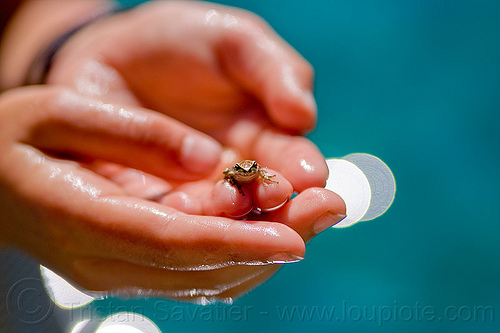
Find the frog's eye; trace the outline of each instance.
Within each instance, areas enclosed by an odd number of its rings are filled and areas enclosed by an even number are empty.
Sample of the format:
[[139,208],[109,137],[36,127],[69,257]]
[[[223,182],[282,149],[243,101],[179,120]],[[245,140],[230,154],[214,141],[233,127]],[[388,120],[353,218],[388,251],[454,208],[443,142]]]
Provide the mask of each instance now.
[[243,168],[238,164],[235,164],[234,169],[239,171],[243,171],[245,169]]
[[257,161],[256,163],[255,160],[250,168],[251,171],[256,170],[258,167]]

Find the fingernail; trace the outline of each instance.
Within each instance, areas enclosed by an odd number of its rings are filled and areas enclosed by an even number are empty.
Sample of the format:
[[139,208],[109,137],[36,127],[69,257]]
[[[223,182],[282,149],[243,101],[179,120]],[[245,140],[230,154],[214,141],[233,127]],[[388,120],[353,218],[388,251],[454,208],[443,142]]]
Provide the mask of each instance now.
[[281,253],[278,253],[268,258],[268,261],[273,264],[281,264],[294,263],[300,261],[304,259],[304,257],[296,255],[291,253],[285,252]]
[[209,173],[218,162],[220,158],[222,150],[221,146],[217,141],[199,136],[193,135],[187,135],[183,140],[180,153],[181,154],[180,158],[181,162],[186,169],[192,172],[199,173]]
[[338,223],[343,220],[346,216],[345,214],[337,214],[326,212],[328,213],[325,213],[314,223],[313,228],[315,234],[318,234]]

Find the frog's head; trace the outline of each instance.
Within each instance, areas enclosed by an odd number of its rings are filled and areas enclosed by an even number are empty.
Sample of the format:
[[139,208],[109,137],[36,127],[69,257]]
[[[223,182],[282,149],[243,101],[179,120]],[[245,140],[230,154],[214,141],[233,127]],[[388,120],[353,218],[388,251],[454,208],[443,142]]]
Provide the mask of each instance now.
[[239,183],[246,184],[250,183],[257,179],[259,176],[260,167],[258,163],[252,160],[245,160],[235,164],[231,169],[229,169],[227,173],[225,173],[226,176],[232,178],[235,182]]
[[236,172],[240,172],[244,174],[252,174],[257,172],[259,168],[259,166],[257,162],[252,160],[245,160],[235,164],[234,168]]

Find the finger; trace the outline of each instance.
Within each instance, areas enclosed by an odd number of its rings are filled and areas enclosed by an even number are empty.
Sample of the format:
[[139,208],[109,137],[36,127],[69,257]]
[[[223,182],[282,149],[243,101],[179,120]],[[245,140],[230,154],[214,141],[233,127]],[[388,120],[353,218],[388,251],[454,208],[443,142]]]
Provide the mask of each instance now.
[[[270,211],[278,208],[282,205],[291,197],[293,190],[291,185],[283,176],[273,171],[263,171],[266,178],[261,178],[253,183],[248,185],[244,184],[232,183],[227,180],[221,180],[215,183],[208,181],[195,182],[181,186],[174,191],[174,193],[167,195],[167,200],[170,196],[180,200],[186,200],[187,204],[179,203],[176,208],[181,206],[181,211],[190,212],[182,208],[185,205],[191,206],[190,202],[194,199],[201,205],[203,214],[208,215],[227,216],[235,218],[239,218],[245,216],[254,209],[258,209],[262,211]],[[161,202],[171,205],[170,200]],[[181,195],[176,195],[177,192],[181,192]]]
[[214,186],[213,181],[207,180],[203,180],[195,182],[187,183],[178,187],[173,191],[164,196],[159,202],[163,204],[185,213],[195,215],[204,215],[203,202],[206,198],[210,197]]
[[[266,263],[302,257],[304,253],[304,243],[297,233],[285,225],[271,222],[238,221],[220,217],[187,215],[161,205],[150,202],[139,203],[128,198],[108,197],[88,206],[89,211],[100,211],[99,217],[89,214],[87,224],[92,229],[83,231],[90,234],[82,238],[88,244],[92,244],[100,249],[99,255],[147,265],[152,265],[177,270],[204,270],[239,264]],[[115,237],[110,239],[110,231]]]
[[203,215],[203,210],[202,205],[199,199],[189,194],[182,191],[175,191],[170,193],[163,197],[160,201],[162,204],[173,208],[179,211],[187,214],[196,215]]
[[267,178],[259,180],[248,186],[244,185],[240,186],[233,184],[226,180],[221,180],[214,184],[213,181],[200,181],[188,183],[177,188],[173,191],[165,196],[160,202],[183,212],[190,214],[206,215],[227,216],[235,218],[239,218],[245,216],[254,209],[258,209],[264,212],[275,210],[284,204],[291,197],[293,190],[291,184],[282,176],[278,173],[271,170],[264,171]]
[[216,183],[212,181],[202,181],[192,182],[181,186],[165,196],[160,202],[178,210],[190,214],[220,216],[228,216],[234,218],[239,218],[249,213],[253,208],[251,190],[247,188],[241,188],[241,192],[235,187],[227,182],[222,180]]
[[324,157],[319,150],[311,141],[306,138],[298,136],[289,136],[274,132],[270,130],[266,130],[261,133],[255,141],[253,149],[253,156],[266,166],[280,171],[285,178],[289,179],[296,191],[300,192],[311,187],[324,187],[328,176],[328,169]]
[[225,180],[221,180],[216,183],[212,191],[212,195],[204,200],[205,214],[224,215],[236,218],[244,216],[251,212],[253,208],[252,199],[252,191],[247,187],[237,187]]
[[321,188],[311,188],[302,192],[286,204],[278,211],[266,215],[266,219],[274,221],[279,221],[289,226],[301,235],[305,242],[310,241],[313,237],[337,223],[345,217],[346,209],[343,199],[334,192]]
[[40,91],[40,97],[37,101],[37,112],[31,130],[23,140],[41,149],[57,153],[70,154],[108,161],[141,170],[166,179],[194,179],[210,173],[217,164],[222,150],[220,144],[211,138],[179,122],[160,114],[145,109],[132,107],[128,109],[80,96],[68,90],[51,89]]
[[316,122],[316,105],[311,91],[312,87],[313,73],[311,65],[283,40],[264,22],[253,16],[248,20],[235,20],[235,24],[222,35],[218,47],[222,62],[228,73],[244,87],[255,95],[265,106],[271,119],[278,125],[290,130],[302,132],[313,129]]
[[269,212],[277,209],[287,202],[288,199],[292,196],[293,188],[289,181],[281,175],[281,174],[270,169],[267,169],[263,171],[266,178],[256,182],[253,188],[253,196],[254,206],[264,212]]
[[324,157],[316,146],[307,138],[280,133],[270,129],[265,129],[264,125],[253,119],[243,118],[232,124],[226,131],[221,139],[224,144],[236,148],[240,151],[242,156],[254,159],[262,166],[271,168],[280,172],[292,184],[295,191],[299,192],[310,187],[324,187],[328,176],[328,169]]
[[124,167],[116,164],[98,161],[94,161],[90,163],[81,163],[82,166],[103,176],[120,185],[125,191],[129,195],[145,199],[154,200],[161,198],[164,195],[172,190],[172,186],[164,180],[139,170]]

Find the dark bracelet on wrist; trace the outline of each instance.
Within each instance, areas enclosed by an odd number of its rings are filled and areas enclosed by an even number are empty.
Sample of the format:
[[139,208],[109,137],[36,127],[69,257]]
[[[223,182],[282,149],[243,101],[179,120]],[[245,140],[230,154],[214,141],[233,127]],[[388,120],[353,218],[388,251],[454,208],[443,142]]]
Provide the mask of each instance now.
[[29,85],[42,84],[46,83],[47,77],[57,53],[66,42],[75,34],[82,29],[91,24],[105,18],[132,8],[132,6],[125,6],[117,5],[110,8],[107,8],[92,15],[85,20],[64,33],[57,38],[43,50],[39,54],[35,59],[28,71],[24,81],[24,85]]

